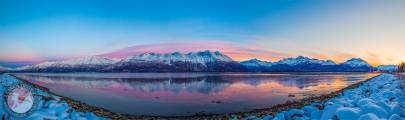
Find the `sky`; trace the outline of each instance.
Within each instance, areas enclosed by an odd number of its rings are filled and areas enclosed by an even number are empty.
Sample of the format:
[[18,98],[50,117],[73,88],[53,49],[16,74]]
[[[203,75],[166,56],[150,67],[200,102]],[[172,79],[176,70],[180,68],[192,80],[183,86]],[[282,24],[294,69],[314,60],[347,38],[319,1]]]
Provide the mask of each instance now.
[[364,59],[373,65],[386,64],[397,64],[405,59],[405,0],[277,0],[148,0],[40,0],[0,0],[0,65],[7,66],[14,66],[38,63],[48,61],[68,59],[86,56],[109,54],[115,53],[118,57],[121,53],[137,53],[141,51],[158,52],[188,52],[208,49],[220,51],[238,61],[254,58],[270,61],[275,61],[287,57],[306,56],[321,59],[330,59],[339,63],[351,58],[356,57]]

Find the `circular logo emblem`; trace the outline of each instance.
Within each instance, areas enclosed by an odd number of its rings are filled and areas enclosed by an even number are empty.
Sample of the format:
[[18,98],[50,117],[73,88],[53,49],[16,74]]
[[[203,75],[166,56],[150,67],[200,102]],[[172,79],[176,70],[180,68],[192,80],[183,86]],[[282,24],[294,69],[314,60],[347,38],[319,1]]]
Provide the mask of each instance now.
[[19,84],[15,84],[9,87],[5,93],[3,98],[4,102],[3,106],[8,114],[9,112],[10,117],[17,118],[23,118],[27,117],[33,113],[36,108],[38,104],[37,103],[40,99],[38,95],[35,94],[35,89],[31,86],[26,84],[20,83]]
[[9,93],[7,97],[7,104],[11,111],[15,112],[16,113],[25,113],[29,111],[33,106],[34,102],[34,98],[32,92],[29,90],[23,87],[19,87],[21,88],[16,88],[11,90]]

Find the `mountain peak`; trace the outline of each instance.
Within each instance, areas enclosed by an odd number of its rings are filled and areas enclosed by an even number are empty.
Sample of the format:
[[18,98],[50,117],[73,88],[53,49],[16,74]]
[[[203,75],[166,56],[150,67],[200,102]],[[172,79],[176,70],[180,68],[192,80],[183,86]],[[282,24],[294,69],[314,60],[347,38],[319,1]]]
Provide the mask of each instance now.
[[256,58],[252,58],[254,59],[251,59],[243,61],[241,62],[265,62],[267,61],[263,61]]
[[222,52],[216,51],[213,52],[209,50],[204,50],[204,51],[190,52],[187,54],[192,54],[207,55],[225,55],[221,53]]
[[217,51],[213,52],[218,55],[223,55],[221,52]]
[[302,56],[299,56],[294,59],[310,59],[310,58]]
[[303,56],[299,56],[295,58],[286,58],[279,61],[276,63],[283,64],[288,64],[286,65],[294,66],[300,64],[312,64],[314,63],[324,65],[335,65],[336,63],[330,60],[320,60],[313,58],[305,57]]
[[272,64],[272,62],[263,61],[256,58],[255,58],[253,59],[252,59],[240,62],[242,65],[248,66],[261,67],[259,66],[266,67],[270,67]]
[[173,55],[181,55],[181,53],[177,51],[177,52],[170,53]]
[[360,58],[352,58],[347,61],[366,61]]
[[345,62],[341,64],[346,65],[353,67],[355,67],[364,66],[371,67],[371,65],[369,65],[369,63],[364,60],[360,58],[352,58],[348,60]]
[[396,65],[380,65],[376,67],[377,70],[382,71],[390,72],[394,72],[398,70],[398,66]]
[[204,50],[204,51],[191,52],[184,54],[177,52],[161,54],[159,53],[151,53],[136,55],[125,59],[125,62],[129,62],[134,61],[132,62],[141,61],[148,61],[159,62],[167,64],[171,64],[174,62],[183,62],[200,63],[204,65],[208,62],[220,61],[229,62],[233,61],[231,58],[223,54],[218,51],[212,52],[208,50]]
[[263,62],[263,61],[256,58],[252,58],[254,59],[246,60],[249,61],[262,62]]

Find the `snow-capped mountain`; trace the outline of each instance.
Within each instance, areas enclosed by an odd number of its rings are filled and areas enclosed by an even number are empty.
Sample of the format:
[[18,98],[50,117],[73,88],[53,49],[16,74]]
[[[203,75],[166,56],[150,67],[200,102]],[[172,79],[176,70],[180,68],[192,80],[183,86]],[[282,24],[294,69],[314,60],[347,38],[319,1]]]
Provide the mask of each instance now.
[[200,72],[219,72],[223,71],[232,72],[244,71],[243,66],[233,60],[229,57],[217,51],[213,52],[206,50],[207,51],[192,52],[184,54],[178,52],[162,54],[158,53],[145,53],[126,58],[120,61],[112,67],[112,71],[138,72],[185,72],[189,71]]
[[374,68],[366,62],[363,60],[359,58],[354,58],[347,61],[341,64],[336,64],[334,61],[330,60],[322,60],[300,56],[299,56],[295,58],[287,58],[274,62],[268,62],[255,59],[250,60],[241,62],[239,62],[249,70],[251,71],[270,72],[322,72],[320,71],[327,72],[365,72],[374,70]]
[[104,57],[92,56],[88,57],[84,57],[70,60],[60,62],[61,64],[76,65],[108,65],[113,64],[117,62],[117,60],[112,59]]
[[353,58],[351,59],[350,59],[340,64],[339,63],[339,67],[338,70],[340,71],[357,72],[370,72],[375,70],[376,69],[367,62],[360,58]]
[[17,68],[17,70],[28,71],[34,71],[41,70],[48,71],[48,69],[58,69],[62,71],[65,71],[62,69],[75,69],[79,67],[83,68],[88,67],[89,69],[93,67],[93,68],[97,66],[99,67],[111,65],[116,63],[118,61],[116,60],[115,60],[103,57],[93,56],[87,56],[89,57],[84,57],[73,59],[61,61],[45,62],[39,64]]
[[243,66],[238,63],[234,61],[229,57],[217,51],[213,52],[206,50],[207,51],[192,52],[184,54],[178,52],[162,54],[158,53],[145,53],[136,55],[119,60],[110,59],[105,57],[97,56],[86,57],[62,61],[46,62],[40,64],[29,66],[19,68],[18,70],[25,72],[206,72],[210,71],[214,72],[229,71],[231,72],[244,71]]
[[264,61],[254,58],[256,59],[252,59],[240,62],[241,64],[245,66],[256,67],[269,67],[273,65],[273,63],[271,62]]
[[143,61],[154,62],[159,62],[167,64],[171,64],[175,62],[184,62],[197,63],[205,65],[209,62],[214,62],[218,61],[227,62],[233,62],[233,60],[229,57],[217,51],[213,52],[207,50],[205,51],[196,52],[192,52],[185,54],[183,54],[178,52],[162,54],[158,53],[145,53],[129,57],[123,60],[123,62],[139,62]]
[[274,63],[270,62],[259,60],[255,58],[256,59],[252,59],[245,61],[240,62],[240,64],[244,66],[248,71],[260,72],[261,71],[267,71],[267,69],[271,67],[273,64]]
[[330,65],[336,65],[336,63],[330,60],[320,60],[312,58],[305,57],[301,56],[299,56],[295,58],[286,58],[279,61],[274,64],[284,64],[288,65],[293,66],[301,64],[313,64]]
[[352,67],[361,67],[363,66],[368,67],[372,67],[369,63],[360,58],[352,58],[352,59],[345,61],[347,62],[345,62],[341,64],[344,65]]
[[242,65],[247,66],[257,67],[258,66],[266,67],[270,67],[273,65],[286,65],[293,66],[305,64],[312,64],[329,65],[336,65],[336,63],[334,61],[330,60],[319,60],[314,58],[310,58],[301,56],[299,56],[295,58],[286,58],[276,62],[272,62],[262,61],[257,59],[253,59],[245,61],[240,62]]
[[389,72],[394,72],[398,70],[398,66],[396,65],[379,65],[381,66],[377,66],[376,68],[378,71]]
[[317,59],[300,56],[299,56],[295,58],[286,58],[275,62],[271,62],[263,61],[256,59],[240,62],[241,64],[251,71],[262,72],[288,72],[297,71],[295,72],[302,71],[307,71],[305,72],[314,71],[333,71],[335,66],[337,66],[338,65],[334,62],[330,60],[319,60]]

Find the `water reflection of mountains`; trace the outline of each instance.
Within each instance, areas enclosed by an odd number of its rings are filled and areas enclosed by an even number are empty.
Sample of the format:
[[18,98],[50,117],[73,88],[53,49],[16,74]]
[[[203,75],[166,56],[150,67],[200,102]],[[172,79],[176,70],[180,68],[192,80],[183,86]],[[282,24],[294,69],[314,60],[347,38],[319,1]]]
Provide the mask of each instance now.
[[112,87],[120,89],[135,90],[147,92],[168,91],[176,93],[183,91],[203,93],[207,94],[213,92],[218,92],[223,90],[233,84],[244,84],[252,86],[257,86],[264,83],[275,82],[283,86],[292,87],[296,87],[302,89],[312,86],[316,86],[323,83],[329,84],[337,80],[341,80],[345,81],[350,80],[360,80],[365,79],[364,76],[358,76],[326,75],[264,75],[212,75],[192,77],[186,78],[188,77],[178,78],[174,77],[162,78],[98,78],[94,77],[60,76],[43,76],[31,75],[28,74],[24,75],[16,75],[22,78],[34,82],[32,83],[40,82],[48,84],[62,84],[90,88],[110,88]]

